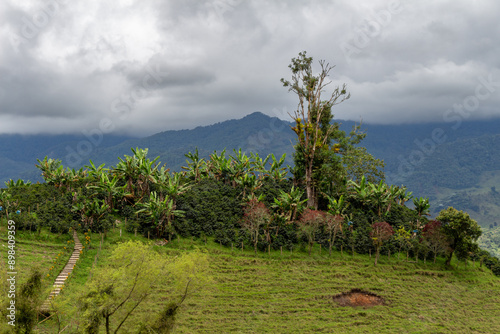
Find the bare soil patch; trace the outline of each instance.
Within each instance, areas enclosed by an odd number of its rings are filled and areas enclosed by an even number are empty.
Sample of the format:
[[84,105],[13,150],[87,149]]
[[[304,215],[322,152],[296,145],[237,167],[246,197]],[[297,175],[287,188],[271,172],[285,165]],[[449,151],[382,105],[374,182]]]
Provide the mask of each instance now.
[[351,291],[342,293],[333,297],[333,300],[339,303],[340,306],[347,306],[356,307],[354,306],[369,307],[379,305],[385,305],[385,300],[381,297],[372,292],[364,291],[360,289],[352,289]]

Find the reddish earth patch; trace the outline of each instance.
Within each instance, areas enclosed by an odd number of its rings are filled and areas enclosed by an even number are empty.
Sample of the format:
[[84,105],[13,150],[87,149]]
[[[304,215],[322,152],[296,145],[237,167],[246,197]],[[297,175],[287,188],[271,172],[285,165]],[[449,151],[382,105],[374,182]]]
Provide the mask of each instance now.
[[339,303],[340,306],[358,306],[367,307],[379,305],[385,305],[385,300],[381,297],[373,293],[365,291],[358,289],[352,289],[351,291],[342,293],[333,297],[333,300]]

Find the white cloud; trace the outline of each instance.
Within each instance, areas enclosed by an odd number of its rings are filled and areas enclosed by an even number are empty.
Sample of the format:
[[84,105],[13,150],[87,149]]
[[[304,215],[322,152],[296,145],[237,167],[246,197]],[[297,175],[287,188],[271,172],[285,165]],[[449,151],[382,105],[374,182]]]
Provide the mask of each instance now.
[[[166,2],[129,0],[109,2],[96,1],[72,2],[65,0],[18,2],[8,0],[0,5],[0,133],[75,132],[96,127],[103,117],[112,118],[117,132],[144,135],[171,129],[188,128],[243,116],[257,110],[274,116],[273,110],[293,110],[296,106],[296,97],[280,85],[280,77],[289,78],[288,63],[303,49],[317,60],[324,59],[335,65],[331,78],[335,84],[347,83],[352,98],[334,109],[338,117],[382,123],[439,121],[446,110],[473,93],[480,77],[491,75],[500,82],[500,63],[498,37],[500,26],[496,16],[500,8],[500,3],[490,0],[471,5],[466,0],[435,2],[359,1],[355,4],[342,1],[262,1],[217,0],[200,2],[195,0]],[[480,105],[471,118],[498,117],[498,93],[494,93]],[[161,79],[152,86],[151,68],[161,74]],[[348,58],[342,46],[347,44],[356,47]]]

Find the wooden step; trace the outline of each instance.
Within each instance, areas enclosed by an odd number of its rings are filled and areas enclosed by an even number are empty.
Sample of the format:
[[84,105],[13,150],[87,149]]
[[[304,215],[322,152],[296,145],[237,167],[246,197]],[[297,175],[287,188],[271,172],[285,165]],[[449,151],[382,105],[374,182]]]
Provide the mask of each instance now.
[[71,256],[66,265],[56,278],[54,282],[53,287],[48,297],[40,307],[40,311],[44,313],[51,313],[51,302],[55,297],[59,295],[63,286],[73,269],[80,256],[80,252],[83,248],[83,247],[78,238],[76,231],[75,230],[73,236],[75,241],[74,246],[74,250]]

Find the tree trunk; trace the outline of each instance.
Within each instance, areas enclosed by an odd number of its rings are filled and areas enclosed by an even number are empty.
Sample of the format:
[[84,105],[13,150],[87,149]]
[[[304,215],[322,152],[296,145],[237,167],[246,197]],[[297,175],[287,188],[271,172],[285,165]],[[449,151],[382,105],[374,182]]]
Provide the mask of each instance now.
[[109,316],[110,315],[106,315],[105,317],[106,321],[105,323],[106,329],[106,333],[109,334],[110,332]]
[[377,247],[376,250],[375,260],[374,265],[376,266],[378,261],[379,253],[379,247]]
[[454,251],[452,250],[449,255],[446,261],[446,265],[449,266],[451,265],[451,262],[453,254]]
[[307,161],[307,166],[305,172],[306,186],[307,202],[307,206],[312,208],[317,209],[317,205],[313,186],[312,173],[313,161],[311,158],[311,161]]

